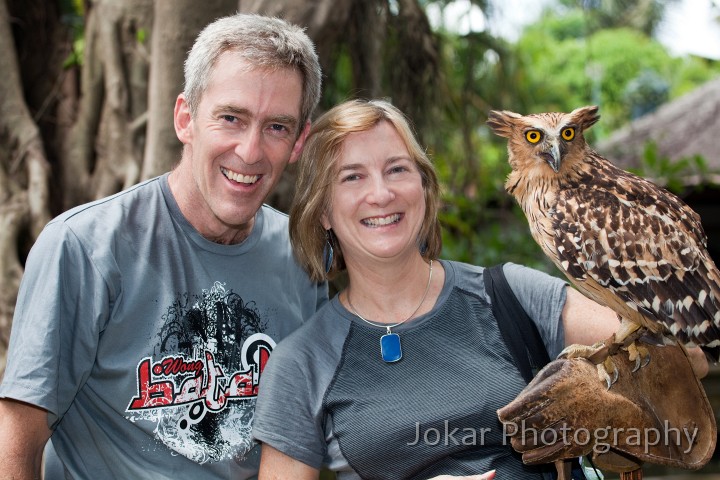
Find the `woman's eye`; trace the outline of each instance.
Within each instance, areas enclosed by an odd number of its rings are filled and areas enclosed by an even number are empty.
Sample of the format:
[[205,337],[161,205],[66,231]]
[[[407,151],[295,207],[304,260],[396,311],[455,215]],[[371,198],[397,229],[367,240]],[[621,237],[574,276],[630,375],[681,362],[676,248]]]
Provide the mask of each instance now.
[[539,142],[541,140],[542,136],[541,132],[537,130],[531,130],[525,133],[526,138],[529,142],[534,144]]
[[575,135],[575,129],[571,127],[569,127],[562,130],[561,135],[564,140],[569,141],[573,139]]
[[359,175],[357,174],[351,174],[344,176],[341,180],[342,182],[353,181],[359,179]]

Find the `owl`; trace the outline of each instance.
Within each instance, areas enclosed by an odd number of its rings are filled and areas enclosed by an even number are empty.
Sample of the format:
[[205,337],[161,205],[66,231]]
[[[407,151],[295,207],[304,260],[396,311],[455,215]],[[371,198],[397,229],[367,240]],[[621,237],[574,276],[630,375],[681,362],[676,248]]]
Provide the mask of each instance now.
[[626,348],[637,363],[648,361],[635,339],[649,331],[674,339],[687,346],[717,347],[720,343],[720,275],[706,248],[707,240],[698,215],[675,195],[647,180],[616,167],[588,146],[583,133],[599,120],[598,106],[586,106],[567,113],[543,113],[524,116],[508,111],[490,111],[488,123],[494,133],[508,139],[509,162],[512,169],[505,184],[505,190],[516,199],[527,217],[532,235],[543,251],[579,291],[598,303],[614,310],[622,321],[611,342],[614,349]]

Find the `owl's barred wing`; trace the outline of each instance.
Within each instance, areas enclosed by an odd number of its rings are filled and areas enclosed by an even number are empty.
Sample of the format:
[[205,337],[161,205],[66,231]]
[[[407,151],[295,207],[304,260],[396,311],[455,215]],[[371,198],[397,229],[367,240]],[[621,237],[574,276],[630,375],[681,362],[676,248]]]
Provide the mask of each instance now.
[[682,342],[710,346],[720,345],[720,281],[716,267],[706,251],[706,238],[698,216],[678,198],[648,181],[616,168],[602,159],[595,158],[587,164],[592,168],[585,181],[560,192],[554,213],[555,244],[559,264],[580,289],[584,280],[590,278],[610,291],[632,309],[638,311],[650,320],[659,322]]

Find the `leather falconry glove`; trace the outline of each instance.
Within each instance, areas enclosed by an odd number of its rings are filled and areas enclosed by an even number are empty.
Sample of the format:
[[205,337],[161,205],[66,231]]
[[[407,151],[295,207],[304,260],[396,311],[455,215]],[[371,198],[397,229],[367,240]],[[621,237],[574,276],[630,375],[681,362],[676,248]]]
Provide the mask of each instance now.
[[686,469],[701,469],[712,456],[716,442],[716,424],[714,414],[703,389],[693,371],[684,349],[679,346],[662,346],[645,344],[650,354],[649,364],[632,373],[635,362],[630,362],[626,353],[622,351],[612,357],[619,372],[619,379],[610,389],[598,375],[596,365],[582,358],[556,360],[544,367],[515,400],[497,412],[514,449],[522,454],[523,462],[527,464],[549,463],[590,454],[596,466],[604,470],[621,473],[636,470],[644,462]]

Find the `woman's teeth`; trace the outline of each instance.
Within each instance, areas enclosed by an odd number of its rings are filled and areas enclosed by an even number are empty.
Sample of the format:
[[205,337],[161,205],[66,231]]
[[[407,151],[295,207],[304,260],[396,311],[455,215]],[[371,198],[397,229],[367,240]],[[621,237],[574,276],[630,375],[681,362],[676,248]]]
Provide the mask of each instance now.
[[368,226],[375,227],[387,225],[398,222],[400,218],[400,214],[394,214],[384,217],[376,218],[378,217],[365,219],[361,222]]

